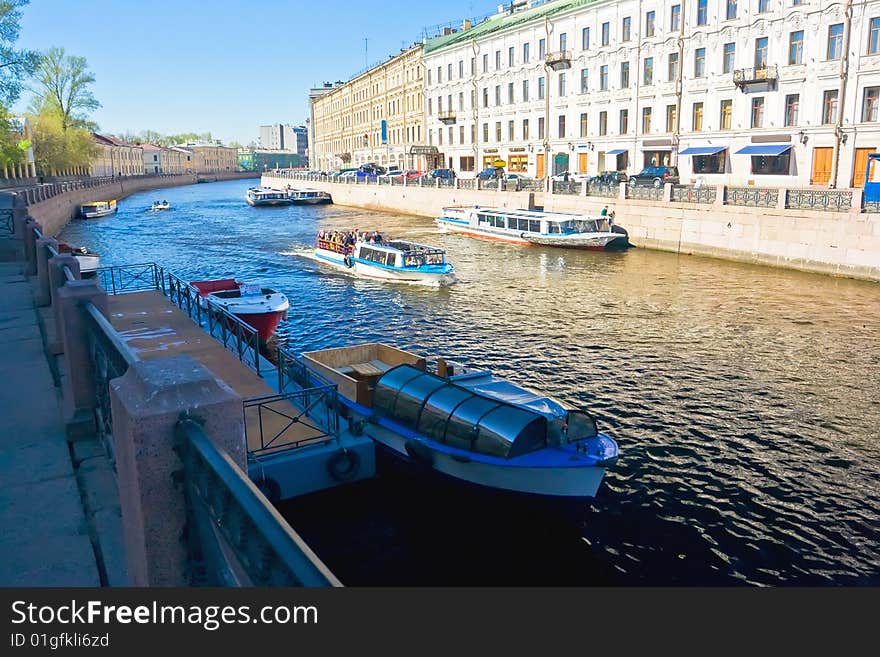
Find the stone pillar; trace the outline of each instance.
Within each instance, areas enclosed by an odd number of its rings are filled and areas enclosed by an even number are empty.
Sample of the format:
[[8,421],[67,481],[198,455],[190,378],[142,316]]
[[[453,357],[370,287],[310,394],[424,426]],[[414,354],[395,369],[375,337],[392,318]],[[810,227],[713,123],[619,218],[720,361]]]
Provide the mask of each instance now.
[[91,302],[106,316],[108,312],[107,294],[95,280],[75,280],[67,283],[57,290],[56,301],[60,321],[57,326],[65,355],[67,370],[62,380],[62,414],[65,422],[68,441],[72,442],[93,437],[96,429],[94,415],[96,404],[94,371],[90,354],[87,330],[90,321],[84,309],[86,303]]
[[50,299],[54,316],[56,329],[55,340],[49,342],[47,346],[50,353],[57,355],[63,353],[64,348],[60,330],[62,320],[58,298],[59,290],[68,282],[63,270],[66,265],[74,274],[76,278],[80,278],[79,263],[74,256],[67,253],[48,259],[47,265],[50,295]]
[[42,228],[40,224],[31,217],[28,217],[24,224],[24,233],[22,237],[24,243],[25,257],[26,261],[24,273],[29,276],[37,274],[36,251],[36,243],[37,237],[34,229],[39,229],[42,234]]
[[110,382],[111,409],[126,559],[132,586],[189,586],[187,545],[181,539],[187,521],[183,489],[171,476],[183,466],[175,450],[174,428],[183,412],[204,420],[204,433],[221,449],[226,451],[238,467],[246,472],[246,449],[241,397],[190,356],[182,356],[136,362],[125,375]]
[[785,210],[787,203],[787,188],[779,188],[776,208],[780,210]]
[[719,206],[725,205],[726,185],[716,185],[716,195],[714,205]]
[[57,252],[58,242],[56,239],[49,237],[44,237],[36,240],[37,274],[38,288],[35,295],[35,300],[38,306],[43,307],[50,305],[52,296],[50,286],[48,262],[50,258],[49,252],[47,247],[53,247]]
[[589,183],[585,179],[581,184],[581,190],[580,195],[585,197],[588,196],[588,189]]
[[626,194],[627,184],[629,183],[622,182],[624,183],[620,183],[619,188],[618,199],[622,201],[626,201]]
[[852,197],[851,206],[849,212],[853,214],[858,214],[862,213],[863,199],[864,190],[860,188],[853,188],[852,191]]
[[667,203],[672,201],[672,190],[673,186],[672,183],[664,183],[663,192],[663,201]]

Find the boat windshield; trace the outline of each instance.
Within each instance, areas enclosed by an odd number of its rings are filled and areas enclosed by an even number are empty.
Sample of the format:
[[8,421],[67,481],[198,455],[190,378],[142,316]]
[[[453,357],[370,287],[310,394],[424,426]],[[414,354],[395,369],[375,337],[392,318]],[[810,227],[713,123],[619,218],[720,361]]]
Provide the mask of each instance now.
[[403,256],[403,267],[420,267],[424,265],[441,265],[446,263],[445,252],[443,249],[406,241],[391,241],[386,245],[401,252]]

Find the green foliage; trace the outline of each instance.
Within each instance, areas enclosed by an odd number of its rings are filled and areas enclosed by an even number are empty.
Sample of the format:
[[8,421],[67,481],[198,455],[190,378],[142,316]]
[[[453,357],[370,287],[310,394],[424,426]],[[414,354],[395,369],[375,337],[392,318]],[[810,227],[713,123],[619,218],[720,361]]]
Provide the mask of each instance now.
[[95,79],[89,70],[85,57],[67,55],[62,47],[52,47],[41,56],[35,77],[38,87],[35,103],[42,113],[43,108],[57,112],[61,118],[63,131],[70,128],[93,129],[94,125],[88,118],[88,113],[100,107],[90,88]]
[[185,133],[170,135],[164,135],[152,130],[143,130],[138,133],[127,132],[122,138],[131,143],[140,144],[147,143],[166,147],[184,144],[189,141],[202,142],[212,142],[213,138],[211,132],[201,133]]
[[90,161],[98,152],[98,147],[92,142],[90,134],[87,130],[72,126],[65,128],[63,114],[56,108],[46,104],[40,113],[30,117],[34,135],[36,165],[40,171],[62,170],[80,166],[87,167]]
[[24,81],[35,71],[39,58],[38,53],[26,50],[17,50],[13,47],[19,36],[20,28],[21,8],[29,3],[29,0],[2,0],[0,4],[0,102],[7,107],[11,106],[20,96]]
[[29,148],[30,144],[29,140],[22,140],[19,133],[14,127],[6,110],[0,105],[0,167],[6,167],[25,162],[27,149]]

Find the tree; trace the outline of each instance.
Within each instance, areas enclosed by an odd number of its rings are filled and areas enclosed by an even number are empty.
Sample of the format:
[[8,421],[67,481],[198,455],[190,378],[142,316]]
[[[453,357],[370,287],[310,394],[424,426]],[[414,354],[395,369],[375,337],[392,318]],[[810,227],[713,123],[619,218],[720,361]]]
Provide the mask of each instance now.
[[95,80],[84,57],[66,55],[63,48],[53,47],[41,56],[37,69],[36,78],[39,88],[37,92],[37,104],[42,112],[43,107],[56,110],[60,115],[62,122],[62,129],[66,131],[70,127],[90,128],[95,126],[88,121],[88,113],[98,108],[100,104],[92,93],[90,86]]
[[39,114],[30,116],[34,137],[35,162],[39,170],[52,173],[56,171],[78,167],[88,167],[91,159],[97,154],[98,148],[92,141],[89,132],[81,128],[71,126],[65,129],[63,115],[58,109],[46,103]]
[[29,0],[3,0],[0,4],[0,102],[9,107],[17,100],[21,93],[24,80],[34,72],[39,60],[39,54],[35,52],[26,50],[16,50],[13,46],[19,35],[20,29],[21,8],[29,3]]

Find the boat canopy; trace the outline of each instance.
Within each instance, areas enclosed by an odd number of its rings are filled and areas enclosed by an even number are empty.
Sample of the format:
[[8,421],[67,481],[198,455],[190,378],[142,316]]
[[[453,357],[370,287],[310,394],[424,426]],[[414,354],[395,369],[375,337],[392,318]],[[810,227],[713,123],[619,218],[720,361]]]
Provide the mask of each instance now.
[[465,450],[502,458],[512,458],[538,450],[548,446],[548,419],[539,413],[515,405],[505,400],[484,396],[455,382],[421,370],[409,365],[400,365],[388,371],[377,381],[373,396],[373,408],[377,413],[435,441]]

